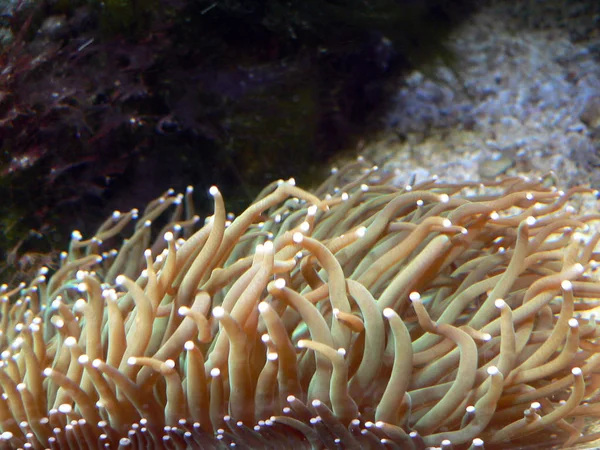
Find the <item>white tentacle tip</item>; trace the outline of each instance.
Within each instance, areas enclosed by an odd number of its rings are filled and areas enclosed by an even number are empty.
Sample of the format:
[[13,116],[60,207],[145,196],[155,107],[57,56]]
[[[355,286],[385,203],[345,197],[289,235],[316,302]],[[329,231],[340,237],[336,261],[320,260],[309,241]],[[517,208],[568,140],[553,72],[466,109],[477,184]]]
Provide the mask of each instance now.
[[394,310],[390,308],[385,308],[383,311],[384,318],[385,317],[389,319],[395,315],[396,314]]
[[487,368],[487,373],[492,376],[495,375],[496,375],[499,373],[499,369],[495,366],[491,366]]
[[273,286],[278,289],[282,289],[285,288],[286,284],[286,283],[285,279],[281,278],[277,278],[273,283]]
[[214,308],[213,309],[212,313],[214,317],[218,319],[224,317],[225,313],[224,307],[218,306]]
[[419,292],[414,291],[409,294],[409,298],[411,302],[418,302],[421,300],[421,296]]

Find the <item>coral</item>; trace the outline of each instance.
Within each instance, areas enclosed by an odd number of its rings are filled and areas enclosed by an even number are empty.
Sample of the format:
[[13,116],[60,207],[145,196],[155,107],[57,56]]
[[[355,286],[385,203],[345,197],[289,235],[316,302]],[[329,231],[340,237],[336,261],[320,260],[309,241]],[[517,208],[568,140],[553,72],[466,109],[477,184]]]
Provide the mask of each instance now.
[[214,201],[214,212],[197,231],[190,189],[179,196],[170,191],[148,205],[143,212],[113,213],[89,240],[76,231],[55,272],[43,268],[31,282],[14,287],[4,285],[1,305],[0,422],[2,448],[37,447],[185,448],[189,446],[259,448],[408,448],[516,448],[544,441],[545,448],[589,441],[599,436],[588,432],[584,418],[598,416],[598,328],[592,312],[599,307],[600,285],[597,278],[598,215],[578,215],[569,203],[598,193],[578,187],[563,192],[540,181],[513,177],[496,182],[449,184],[428,180],[399,187],[389,184],[389,177],[360,159],[338,170],[312,194],[295,186],[294,180],[273,182],[237,218],[227,214],[221,193],[215,186],[209,192]]

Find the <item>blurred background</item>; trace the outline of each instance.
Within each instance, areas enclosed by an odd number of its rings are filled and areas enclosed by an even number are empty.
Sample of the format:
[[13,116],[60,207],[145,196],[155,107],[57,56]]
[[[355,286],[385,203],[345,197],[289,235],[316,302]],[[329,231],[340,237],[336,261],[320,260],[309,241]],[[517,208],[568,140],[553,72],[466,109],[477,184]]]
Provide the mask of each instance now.
[[225,195],[229,210],[240,212],[268,181],[293,176],[302,187],[316,186],[340,161],[361,154],[397,175],[397,183],[434,174],[451,181],[517,174],[545,175],[565,186],[574,183],[600,184],[600,1],[552,0],[336,0],[273,1],[136,0],[0,0],[0,275],[4,281],[27,276],[41,264],[52,265],[74,228],[89,236],[111,211],[142,206],[171,187],[180,192],[192,184],[203,215],[211,212],[206,190],[215,183]]

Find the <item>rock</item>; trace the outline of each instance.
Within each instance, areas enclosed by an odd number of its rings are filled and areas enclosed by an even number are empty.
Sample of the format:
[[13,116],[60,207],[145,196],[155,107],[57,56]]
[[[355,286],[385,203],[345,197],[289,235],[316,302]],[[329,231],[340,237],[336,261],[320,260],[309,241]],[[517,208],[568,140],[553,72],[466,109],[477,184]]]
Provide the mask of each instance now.
[[488,159],[481,162],[479,166],[479,173],[482,178],[494,178],[505,173],[508,169],[514,165],[514,161],[510,158],[506,156],[501,156],[498,158]]
[[587,98],[581,113],[579,117],[582,122],[586,125],[593,130],[600,128],[600,95],[596,95]]

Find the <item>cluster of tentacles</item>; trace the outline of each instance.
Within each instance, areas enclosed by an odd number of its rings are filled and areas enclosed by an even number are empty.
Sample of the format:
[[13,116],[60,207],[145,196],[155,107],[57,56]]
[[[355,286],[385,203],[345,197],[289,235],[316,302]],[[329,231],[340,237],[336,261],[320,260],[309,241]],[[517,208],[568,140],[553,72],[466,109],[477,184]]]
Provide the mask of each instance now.
[[140,212],[114,213],[89,240],[75,232],[56,272],[45,269],[28,285],[1,288],[0,449],[159,448],[401,448],[513,448],[542,442],[548,448],[595,440],[588,418],[600,415],[600,331],[592,310],[600,305],[600,284],[595,276],[600,215],[578,215],[569,202],[595,201],[596,193],[580,187],[563,192],[537,179],[510,178],[490,183],[445,184],[432,180],[398,187],[361,159],[337,171],[313,194],[296,187],[292,180],[269,184],[254,203],[236,217],[228,215],[218,188],[211,188],[215,211],[198,230],[191,190],[178,196],[169,191]]

